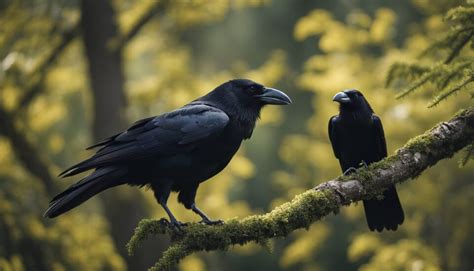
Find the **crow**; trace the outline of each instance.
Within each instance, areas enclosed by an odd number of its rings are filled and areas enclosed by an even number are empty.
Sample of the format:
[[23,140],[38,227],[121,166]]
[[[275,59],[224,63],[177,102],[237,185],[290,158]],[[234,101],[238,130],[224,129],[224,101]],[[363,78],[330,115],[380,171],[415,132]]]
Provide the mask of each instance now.
[[[353,89],[337,93],[332,100],[339,103],[339,114],[330,118],[328,127],[328,131],[333,150],[336,157],[339,161],[342,170],[346,176],[356,168],[362,165],[366,166],[371,163],[379,161],[387,156],[387,151],[385,138],[382,123],[379,117],[374,114],[374,112],[362,93],[357,90]],[[404,222],[404,214],[395,186],[391,185],[388,189],[383,192],[383,199],[379,199],[375,198],[363,201],[368,226],[371,231],[376,230],[380,232],[384,229],[395,231]]]
[[222,84],[207,94],[176,110],[161,115],[138,120],[125,131],[114,135],[86,149],[99,148],[93,156],[63,171],[59,176],[66,177],[94,169],[92,173],[54,197],[44,215],[49,218],[53,218],[74,208],[95,195],[109,188],[125,184],[142,187],[146,186],[151,188],[157,201],[168,214],[171,224],[179,228],[184,224],[178,221],[167,206],[167,201],[171,191],[179,192],[178,201],[201,217],[204,224],[217,224],[223,221],[210,219],[195,205],[195,197],[199,184],[215,175],[225,168],[239,148],[243,140],[250,138],[261,110],[266,104],[279,105],[286,105],[292,102],[286,94],[279,90],[267,87],[247,79],[235,79]]

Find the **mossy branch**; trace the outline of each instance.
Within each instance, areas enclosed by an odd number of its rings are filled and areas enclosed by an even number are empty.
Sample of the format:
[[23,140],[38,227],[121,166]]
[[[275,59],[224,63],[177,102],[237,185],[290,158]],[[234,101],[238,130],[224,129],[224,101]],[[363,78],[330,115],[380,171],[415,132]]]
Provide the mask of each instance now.
[[242,245],[251,242],[264,243],[271,238],[283,237],[297,229],[306,228],[319,219],[332,213],[337,213],[342,206],[377,196],[387,187],[416,177],[429,167],[434,165],[440,160],[451,157],[458,151],[474,142],[474,106],[460,112],[447,122],[443,122],[423,134],[412,139],[393,155],[364,169],[360,169],[356,173],[349,176],[341,176],[320,185],[297,196],[290,202],[285,203],[266,214],[247,217],[240,220],[232,219],[219,226],[210,226],[192,223],[187,226],[181,232],[169,227],[165,220],[157,220],[145,219],[140,222],[127,246],[130,254],[134,251],[141,241],[145,239],[150,235],[167,234],[171,237],[171,245],[151,270],[168,270],[186,256],[198,251],[225,250],[236,244]]

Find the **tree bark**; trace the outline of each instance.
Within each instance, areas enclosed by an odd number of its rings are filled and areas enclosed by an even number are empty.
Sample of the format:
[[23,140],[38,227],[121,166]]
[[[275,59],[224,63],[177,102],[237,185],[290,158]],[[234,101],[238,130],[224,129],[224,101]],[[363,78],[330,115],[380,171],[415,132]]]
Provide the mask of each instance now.
[[[83,40],[88,62],[90,85],[94,100],[93,137],[96,142],[126,128],[126,120],[124,115],[126,103],[126,97],[124,91],[124,81],[122,51],[113,48],[113,40],[120,36],[115,18],[115,13],[110,1],[81,0],[81,21]],[[111,234],[117,249],[124,258],[127,263],[129,270],[143,270],[147,262],[145,258],[152,258],[150,254],[160,250],[155,243],[150,252],[142,254],[129,258],[124,248],[129,236],[137,222],[148,214],[144,199],[138,190],[127,187],[119,187],[99,195],[103,202],[105,216],[109,220]]]
[[153,234],[167,234],[171,236],[172,244],[151,270],[168,270],[186,256],[199,251],[224,250],[233,245],[238,244],[242,245],[249,242],[265,243],[268,239],[285,236],[297,229],[306,228],[319,219],[332,213],[338,213],[341,207],[358,201],[372,198],[380,194],[385,188],[418,176],[429,167],[433,166],[440,160],[451,157],[458,151],[472,143],[474,139],[474,106],[461,112],[447,122],[443,122],[421,135],[412,139],[394,154],[379,162],[371,164],[368,168],[359,169],[356,173],[348,176],[340,176],[335,179],[321,184],[314,188],[296,196],[292,201],[286,203],[263,215],[255,215],[239,220],[233,219],[220,226],[209,226],[193,223],[179,231],[172,227],[164,220],[142,220],[137,227],[133,236],[127,246],[131,254],[141,241]]
[[126,104],[126,100],[124,92],[124,78],[122,68],[122,62],[121,51],[111,50],[110,45],[113,39],[118,36],[118,31],[115,19],[115,14],[110,2],[106,1],[82,0],[81,5],[82,14],[81,21],[85,50],[88,60],[89,75],[91,87],[94,95],[94,106],[93,135],[95,140],[99,140],[104,138],[125,128],[124,108]]

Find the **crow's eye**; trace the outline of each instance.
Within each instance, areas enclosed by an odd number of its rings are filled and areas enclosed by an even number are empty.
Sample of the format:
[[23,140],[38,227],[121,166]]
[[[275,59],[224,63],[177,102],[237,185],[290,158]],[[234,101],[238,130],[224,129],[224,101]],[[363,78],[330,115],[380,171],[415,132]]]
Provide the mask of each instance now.
[[261,93],[262,90],[260,86],[258,85],[250,85],[248,88],[248,89],[252,94],[256,94]]

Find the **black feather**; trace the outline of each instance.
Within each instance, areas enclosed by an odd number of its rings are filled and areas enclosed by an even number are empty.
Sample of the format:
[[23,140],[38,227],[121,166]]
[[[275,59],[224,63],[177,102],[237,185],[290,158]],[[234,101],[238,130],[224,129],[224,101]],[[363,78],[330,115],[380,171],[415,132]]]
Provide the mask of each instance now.
[[[387,148],[382,123],[379,118],[373,112],[371,107],[365,98],[358,90],[344,91],[351,100],[340,104],[340,112],[338,116],[334,116],[329,120],[328,132],[335,156],[339,159],[342,171],[345,172],[350,168],[356,168],[360,167],[362,162],[368,164],[379,161],[387,156]],[[398,195],[394,186],[387,189],[383,194],[383,199],[373,199],[364,201],[364,207],[368,226],[370,230],[382,231],[384,228],[388,230],[395,230],[404,222],[404,213]]]
[[55,196],[50,203],[48,208],[43,217],[53,218],[77,206],[96,194],[108,188],[126,183],[126,178],[127,168],[106,167],[108,168],[99,168],[91,174],[70,187],[61,193]]
[[[281,92],[266,88],[249,80],[239,79],[224,83],[206,95],[178,109],[162,115],[146,118],[138,121],[125,131],[107,138],[96,144],[92,145],[88,149],[100,147],[93,156],[70,167],[59,175],[65,177],[96,169],[91,174],[54,198],[45,214],[48,217],[55,217],[75,207],[99,192],[117,185],[126,184],[151,187],[159,203],[165,207],[167,198],[172,190],[180,192],[179,200],[187,208],[194,206],[194,199],[199,184],[220,172],[229,162],[238,149],[243,140],[250,137],[261,109],[266,103],[261,98],[265,90],[284,99],[282,104],[289,103],[289,98]],[[170,219],[175,220],[170,213]]]

